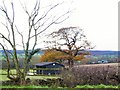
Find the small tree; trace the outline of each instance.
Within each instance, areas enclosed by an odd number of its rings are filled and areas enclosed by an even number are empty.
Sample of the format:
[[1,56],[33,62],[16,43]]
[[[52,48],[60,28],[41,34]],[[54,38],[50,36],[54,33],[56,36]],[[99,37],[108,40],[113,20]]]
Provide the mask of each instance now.
[[62,28],[57,31],[50,34],[49,36],[50,36],[53,38],[49,41],[44,41],[47,43],[52,44],[51,47],[49,45],[48,47],[53,49],[57,51],[63,52],[63,53],[67,54],[68,58],[67,58],[69,66],[70,67],[72,67],[74,63],[74,60],[77,59],[83,59],[80,57],[82,57],[86,54],[90,54],[87,52],[83,52],[89,49],[90,49],[94,48],[92,47],[90,41],[89,43],[86,37],[83,32],[83,30],[77,27],[65,27],[67,28]]
[[[45,31],[51,26],[55,24],[57,24],[61,23],[68,18],[68,15],[69,11],[65,12],[64,14],[55,16],[56,15],[49,15],[55,8],[61,5],[61,3],[58,3],[54,5],[50,5],[49,8],[45,9],[42,14],[40,13],[39,13],[42,8],[41,7],[41,0],[37,0],[34,6],[32,11],[31,12],[26,9],[28,8],[21,3],[21,7],[22,6],[27,18],[28,19],[26,24],[25,25],[29,27],[25,28],[23,33],[21,29],[19,29],[19,24],[16,24],[16,18],[20,18],[16,16],[15,15],[15,9],[13,2],[11,2],[10,6],[12,7],[7,7],[3,1],[3,3],[0,7],[0,12],[1,12],[3,16],[1,20],[3,20],[2,25],[6,26],[5,27],[6,33],[0,31],[0,40],[2,41],[3,39],[3,42],[1,42],[0,43],[1,46],[4,51],[5,54],[8,67],[7,68],[7,77],[12,80],[18,82],[19,80],[21,84],[25,84],[25,78],[29,69],[29,63],[31,59],[34,54],[40,51],[40,49],[38,48],[36,48],[38,41],[38,37],[40,37],[41,33]],[[22,48],[24,52],[24,69],[21,69],[19,65],[19,60],[17,50],[20,48],[17,48],[18,45],[22,47]],[[10,72],[11,68],[10,67],[10,59],[12,59],[14,64],[15,64],[15,69],[17,74],[16,75],[12,75]],[[24,25],[24,23],[26,19],[24,21],[24,17],[23,15],[23,20],[22,24]],[[21,43],[20,45],[17,42],[18,39]],[[9,51],[9,48],[11,48],[13,52]],[[6,22],[4,22],[4,17],[5,19]],[[19,35],[19,38],[16,36]],[[21,13],[23,13],[22,11]],[[67,14],[67,18],[66,16]],[[10,12],[12,13],[9,13]]]

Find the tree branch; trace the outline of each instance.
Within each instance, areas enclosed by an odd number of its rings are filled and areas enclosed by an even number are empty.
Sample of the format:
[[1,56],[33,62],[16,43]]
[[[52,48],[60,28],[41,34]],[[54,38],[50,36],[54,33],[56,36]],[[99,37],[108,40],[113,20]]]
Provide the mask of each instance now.
[[1,35],[0,38],[6,39],[5,40],[12,46],[10,47],[14,47],[11,41],[5,37],[1,32],[0,35]]

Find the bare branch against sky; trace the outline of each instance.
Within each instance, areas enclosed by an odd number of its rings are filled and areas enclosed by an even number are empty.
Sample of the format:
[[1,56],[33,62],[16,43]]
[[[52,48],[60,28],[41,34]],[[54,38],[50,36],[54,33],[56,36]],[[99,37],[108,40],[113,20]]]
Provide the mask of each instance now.
[[[41,10],[39,15],[43,15],[43,18],[48,13],[43,11],[48,11],[49,13],[49,7],[50,7],[56,4],[57,5],[56,3],[65,3],[61,5],[63,7],[58,7],[52,12],[48,16],[50,17],[45,18],[41,23],[37,23],[39,21],[36,21],[37,24],[36,24],[35,28],[45,29],[47,28],[46,26],[48,26],[48,28],[50,24],[48,21],[55,20],[59,19],[59,17],[52,16],[55,18],[51,18],[51,15],[63,15],[63,11],[64,12],[69,9],[71,10],[72,9],[73,11],[69,19],[58,25],[50,28],[49,29],[49,32],[42,33],[43,37],[46,33],[48,34],[55,30],[57,30],[63,27],[74,26],[78,26],[84,30],[86,35],[90,41],[94,43],[96,46],[97,47],[93,49],[102,50],[118,50],[118,8],[118,1],[120,0],[41,0],[40,7]],[[32,0],[31,2],[28,0],[12,0],[15,5],[15,19],[14,21],[18,27],[17,28],[21,30],[19,33],[25,33],[22,37],[26,37],[26,30],[25,29],[29,26],[26,24],[28,19],[26,14],[21,5],[22,4],[25,10],[26,9],[30,15],[33,14],[37,14],[29,11],[36,7],[32,5],[36,4],[35,3],[36,2]],[[5,18],[1,12],[0,13],[0,22],[5,22],[4,24],[2,23],[0,23],[0,32],[4,32],[4,35],[8,35],[7,37],[11,36],[8,29],[6,29],[6,25],[8,25],[5,20]],[[4,0],[6,4],[7,7],[10,7],[8,11],[8,12],[11,17],[12,13],[10,10],[12,8],[9,3],[11,1]],[[41,37],[37,40],[39,40],[39,45],[36,47],[43,47],[45,46],[41,44],[43,39],[45,38]],[[42,25],[46,25],[45,27],[42,28],[38,27],[38,24]],[[15,33],[18,38],[22,36],[16,32],[17,33]],[[4,1],[2,0],[0,0],[0,5],[4,6],[3,5],[2,2]],[[19,41],[15,41],[19,44],[20,40]],[[64,18],[63,19],[63,20],[68,17],[68,16]],[[53,23],[57,23],[59,22],[55,22]],[[48,22],[47,24],[44,23]],[[38,6],[39,4],[39,3],[37,4]],[[35,16],[31,17],[33,18]],[[39,31],[38,34],[40,33]],[[31,37],[33,36],[32,34]],[[26,41],[25,39],[24,41]],[[22,39],[21,40],[22,42]]]

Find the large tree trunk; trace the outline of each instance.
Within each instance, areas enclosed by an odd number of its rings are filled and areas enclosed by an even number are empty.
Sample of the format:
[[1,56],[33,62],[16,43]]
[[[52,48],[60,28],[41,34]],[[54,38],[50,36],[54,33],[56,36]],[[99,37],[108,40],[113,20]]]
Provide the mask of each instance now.
[[70,67],[71,69],[74,65],[74,61],[70,59],[71,60],[68,60],[69,69]]
[[23,73],[20,78],[20,85],[26,85],[26,78],[25,80],[26,77]]
[[7,76],[11,81],[16,82],[16,84],[22,85],[26,85],[26,79],[25,81],[26,76],[22,73],[21,73],[14,75],[13,75],[9,73]]

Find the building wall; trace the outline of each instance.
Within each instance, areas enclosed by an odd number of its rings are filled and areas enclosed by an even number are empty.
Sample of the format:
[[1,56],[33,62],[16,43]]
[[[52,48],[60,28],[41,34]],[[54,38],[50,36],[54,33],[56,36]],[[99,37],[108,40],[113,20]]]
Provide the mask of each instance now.
[[[37,70],[37,74],[45,74],[49,75],[54,74],[58,74],[62,71],[60,70]],[[42,67],[43,66],[38,67],[37,65],[37,68],[45,68],[45,67],[49,69],[50,68],[62,68],[63,66],[59,64],[55,63],[47,65],[46,65]]]

